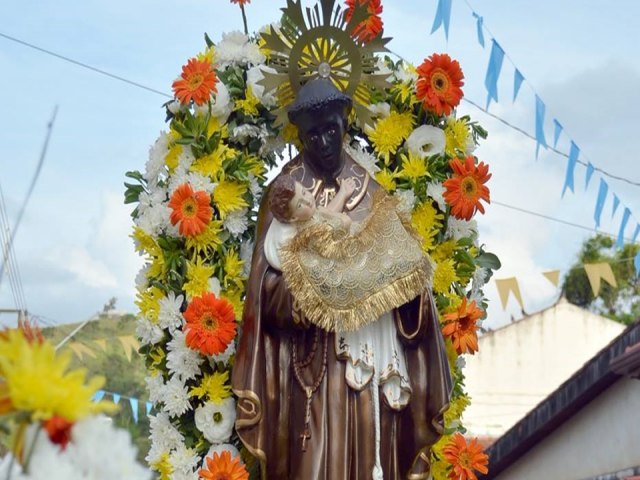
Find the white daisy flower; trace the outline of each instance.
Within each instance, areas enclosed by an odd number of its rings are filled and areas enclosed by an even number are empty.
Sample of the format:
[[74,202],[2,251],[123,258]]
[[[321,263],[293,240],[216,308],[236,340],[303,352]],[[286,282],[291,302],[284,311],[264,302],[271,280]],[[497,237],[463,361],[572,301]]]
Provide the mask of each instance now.
[[211,115],[217,119],[222,126],[227,122],[229,116],[233,110],[233,106],[229,92],[225,84],[221,81],[216,83],[217,92],[211,106]]
[[184,444],[184,437],[180,431],[172,424],[166,412],[159,412],[155,415],[149,415],[150,429],[152,443],[156,449],[155,452],[160,454],[164,451],[168,452],[179,447]]
[[169,454],[169,462],[173,468],[173,472],[171,476],[171,480],[188,480],[193,479],[197,480],[199,478],[195,470],[199,467],[200,458],[194,450],[186,448],[183,444]]
[[259,138],[263,132],[261,128],[255,125],[246,124],[242,124],[234,128],[231,133],[230,139],[235,142],[245,145],[253,138]]
[[181,307],[185,297],[181,295],[176,296],[174,292],[170,291],[166,297],[160,299],[159,304],[158,325],[163,329],[168,329],[172,333],[183,325],[184,320],[181,311]]
[[[168,342],[167,347],[169,353],[167,355],[167,369],[174,375],[169,383],[178,377],[181,383],[194,378],[200,373],[200,365],[203,363],[204,359],[197,351],[193,350],[186,345],[185,338],[186,334],[180,330],[176,330],[173,334],[173,338]],[[167,385],[164,386],[166,391]]]
[[158,403],[162,401],[162,396],[164,385],[162,373],[145,377],[145,381],[149,395],[149,401],[154,404]]
[[427,195],[435,201],[441,211],[445,212],[447,205],[443,195],[444,195],[445,188],[441,182],[432,182],[427,185]]
[[248,221],[247,216],[248,208],[242,208],[242,209],[234,211],[228,214],[223,223],[224,228],[234,237],[237,238],[241,236],[248,228]]
[[445,237],[452,238],[457,241],[463,238],[469,237],[473,238],[477,237],[477,224],[475,220],[468,221],[463,219],[458,219],[452,216],[450,216],[447,223],[447,228]]
[[150,147],[148,160],[145,165],[145,171],[144,178],[151,183],[156,183],[159,175],[164,171],[165,165],[165,158],[169,150],[169,138],[166,132],[163,131],[153,145]]
[[251,90],[256,98],[260,101],[260,103],[266,107],[271,107],[276,105],[277,101],[273,91],[265,93],[265,87],[260,83],[264,78],[264,72],[272,73],[276,73],[276,70],[271,67],[263,65],[257,65],[247,70],[247,85],[251,87]]
[[211,366],[214,367],[216,362],[220,362],[227,363],[232,355],[234,355],[236,351],[234,342],[230,342],[225,351],[217,355],[208,358]]
[[160,327],[144,317],[138,317],[136,324],[136,334],[140,342],[141,346],[148,345],[154,345],[161,341],[164,336],[164,331]]
[[376,164],[377,160],[375,156],[367,151],[360,145],[357,147],[353,147],[349,144],[345,143],[344,147],[346,152],[361,166],[368,172],[371,177],[374,177],[376,173],[380,171],[380,169]]
[[192,408],[189,399],[188,390],[179,375],[174,375],[165,385],[163,389],[163,396],[164,410],[168,413],[170,417],[180,416]]

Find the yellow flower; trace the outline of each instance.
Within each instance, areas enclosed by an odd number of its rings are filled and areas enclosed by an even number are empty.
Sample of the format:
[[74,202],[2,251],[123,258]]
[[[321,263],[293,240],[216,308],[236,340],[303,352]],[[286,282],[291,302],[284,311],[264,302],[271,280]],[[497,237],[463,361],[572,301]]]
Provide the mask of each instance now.
[[209,280],[214,274],[214,267],[204,264],[202,258],[197,258],[195,262],[189,261],[187,263],[187,281],[183,287],[188,299],[204,294],[209,291]]
[[130,237],[134,240],[135,250],[140,253],[145,254],[152,258],[151,265],[147,274],[147,278],[153,278],[160,277],[164,272],[165,265],[163,252],[161,247],[157,244],[156,240],[139,227],[135,227],[133,233]]
[[208,47],[202,52],[197,54],[197,59],[201,61],[206,61],[209,63],[214,64],[215,60],[215,51],[213,46],[209,47]]
[[196,397],[199,399],[206,397],[209,402],[220,403],[231,395],[231,387],[228,383],[229,377],[229,371],[225,371],[223,372],[215,372],[211,375],[205,374],[199,386],[192,388],[189,394],[190,397]]
[[260,103],[258,98],[254,95],[250,86],[247,86],[246,91],[246,99],[236,100],[235,105],[235,110],[240,110],[246,115],[258,116],[259,112],[257,107]]
[[222,231],[222,222],[213,219],[205,228],[203,232],[196,236],[186,237],[186,246],[188,250],[193,250],[194,257],[203,253],[209,255],[223,242],[219,235]]
[[137,293],[135,303],[139,308],[142,315],[146,318],[155,323],[157,322],[160,308],[159,301],[165,297],[164,292],[160,289],[154,286],[146,290]]
[[449,475],[450,465],[444,458],[443,449],[451,441],[451,435],[443,435],[437,443],[432,446],[432,455],[431,468],[430,472],[434,480],[449,480]]
[[225,288],[232,283],[237,285],[241,284],[244,279],[242,275],[244,263],[244,261],[240,259],[238,253],[232,249],[226,253],[224,260],[224,284]]
[[183,146],[174,142],[181,137],[179,133],[172,129],[171,129],[169,133],[170,144],[169,150],[165,158],[165,163],[168,167],[170,172],[172,173],[178,165],[179,161],[179,157],[183,150]]
[[241,284],[235,288],[230,288],[222,292],[221,297],[226,299],[233,305],[235,317],[239,322],[242,317],[243,311],[244,306],[242,298],[244,291]]
[[446,294],[450,291],[452,284],[458,280],[456,273],[453,259],[449,259],[438,263],[434,272],[433,279],[433,288],[438,293]]
[[220,214],[221,219],[224,219],[228,213],[248,206],[244,196],[247,191],[247,185],[235,181],[221,180],[214,190],[213,195],[213,200]]
[[[406,103],[410,99],[414,98],[414,85],[410,82],[403,82],[397,84],[392,87],[391,91],[392,95],[399,97],[402,103]],[[411,103],[416,103],[412,101]]]
[[397,174],[387,169],[383,169],[375,174],[375,177],[378,183],[388,192],[393,192],[396,188],[395,178],[397,177]]
[[297,126],[289,122],[287,122],[282,131],[282,136],[286,144],[292,144],[299,148],[301,145],[299,138],[299,134]]
[[409,152],[408,154],[403,153],[400,156],[402,160],[402,167],[399,174],[404,177],[411,180],[419,180],[421,177],[430,176],[428,172],[426,160]]
[[452,423],[460,419],[463,413],[466,408],[471,402],[468,396],[463,394],[452,400],[451,401],[447,410],[444,415],[445,423],[445,427],[453,427]]
[[451,239],[440,244],[436,247],[434,251],[431,255],[434,261],[439,262],[452,257],[455,251],[456,247],[456,242]]
[[390,156],[395,153],[402,143],[406,140],[413,130],[413,118],[410,112],[405,113],[391,112],[389,116],[378,121],[373,129],[369,128],[368,135],[370,140],[373,145],[375,150],[380,156],[384,158],[386,164],[389,164]]
[[198,159],[191,165],[190,170],[212,178],[215,182],[223,172],[223,162],[233,158],[238,154],[238,151],[222,143],[221,143],[215,152]]
[[442,220],[444,219],[444,215],[440,213],[435,209],[430,201],[428,201],[421,204],[415,208],[412,214],[412,224],[423,241],[423,249],[428,252],[435,248],[434,241],[442,225]]
[[166,352],[164,350],[161,346],[155,346],[150,350],[149,355],[152,361],[150,368],[151,372],[158,373],[161,371],[161,367],[166,356]]
[[171,464],[169,455],[167,452],[163,452],[160,456],[158,460],[150,465],[153,470],[157,471],[160,475],[159,480],[169,480],[174,470],[173,466]]
[[447,119],[447,123],[445,129],[446,144],[445,149],[446,154],[452,157],[464,156],[466,151],[469,134],[469,131],[467,125],[464,121],[455,119],[451,117]]
[[113,412],[118,408],[110,402],[101,401],[97,403],[92,400],[96,392],[104,385],[105,379],[101,377],[93,377],[86,382],[86,369],[68,370],[72,354],[69,350],[57,355],[54,348],[49,342],[28,341],[21,330],[14,329],[0,334],[0,375],[4,381],[3,393],[7,398],[0,398],[0,405],[8,399],[13,410],[30,413],[34,420],[46,420],[54,416],[59,416],[70,422],[75,422],[89,415],[104,412]]

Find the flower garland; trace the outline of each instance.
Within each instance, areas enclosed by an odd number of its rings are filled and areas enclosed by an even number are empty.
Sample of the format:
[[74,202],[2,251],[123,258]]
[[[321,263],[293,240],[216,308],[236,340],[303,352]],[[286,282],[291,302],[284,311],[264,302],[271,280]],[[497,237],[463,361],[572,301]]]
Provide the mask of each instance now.
[[[274,168],[286,145],[297,145],[295,127],[274,127],[276,100],[259,82],[269,67],[269,55],[259,38],[231,31],[215,45],[207,38],[207,48],[186,64],[173,86],[176,99],[166,104],[169,126],[151,146],[144,173],[129,171],[125,202],[135,204],[133,237],[136,249],[147,261],[137,278],[138,332],[149,373],[146,380],[155,410],[151,418],[151,449],[146,459],[162,479],[212,478],[218,470],[245,479],[245,472],[253,477],[257,467],[234,434],[235,406],[229,381],[253,243],[255,217],[268,169]],[[488,167],[472,155],[476,145],[487,133],[467,117],[456,119],[453,113],[462,96],[463,76],[458,63],[445,54],[434,54],[417,68],[386,58],[377,63],[393,84],[391,89],[370,91],[373,126],[352,122],[344,148],[389,192],[398,197],[422,239],[422,248],[435,260],[434,293],[445,336],[455,386],[451,405],[445,416],[446,434],[432,450],[434,479],[445,478],[473,470],[457,468],[452,449],[458,432],[465,432],[459,419],[469,402],[464,392],[461,354],[476,352],[479,321],[485,316],[486,302],[481,289],[500,262],[479,244],[474,215],[489,202]],[[351,34],[365,41],[381,27],[382,2],[368,0],[371,18]],[[347,0],[348,9],[356,2]]]
[[[135,462],[136,451],[127,432],[114,428],[109,418],[100,415],[118,410],[113,403],[104,401],[94,402],[93,398],[105,380],[101,376],[85,380],[85,370],[68,370],[72,352],[57,353],[52,345],[44,340],[39,330],[26,322],[18,329],[0,331],[0,417],[3,434],[8,433],[7,455],[0,459],[0,478],[10,480],[33,480],[45,476],[52,480],[129,478],[133,480],[150,480],[150,472]],[[109,445],[109,461],[105,462],[99,445]]]

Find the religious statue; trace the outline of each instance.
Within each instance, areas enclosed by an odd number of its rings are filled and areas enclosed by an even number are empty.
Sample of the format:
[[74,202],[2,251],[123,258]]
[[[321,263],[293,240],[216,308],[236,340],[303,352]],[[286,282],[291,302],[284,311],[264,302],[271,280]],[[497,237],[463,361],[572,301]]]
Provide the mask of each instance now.
[[[232,375],[233,392],[238,396],[236,430],[244,445],[259,460],[263,479],[317,479],[324,480],[357,479],[425,479],[429,478],[430,448],[443,433],[443,412],[447,408],[452,388],[449,368],[437,313],[428,284],[387,311],[376,311],[376,318],[342,329],[335,322],[324,324],[317,311],[313,322],[303,313],[307,306],[295,300],[282,273],[265,255],[265,243],[274,219],[267,192],[259,209],[254,253],[247,288],[242,330]],[[307,206],[332,207],[350,219],[341,226],[362,223],[376,212],[381,189],[377,182],[345,152],[343,145],[353,100],[326,78],[316,78],[301,87],[288,111],[289,120],[297,127],[302,148],[300,154],[284,166],[279,178],[289,175],[294,181],[294,195]],[[395,279],[383,282],[383,289],[394,286]],[[381,271],[385,269],[382,252],[378,257]],[[340,277],[336,276],[337,290],[341,288]]]

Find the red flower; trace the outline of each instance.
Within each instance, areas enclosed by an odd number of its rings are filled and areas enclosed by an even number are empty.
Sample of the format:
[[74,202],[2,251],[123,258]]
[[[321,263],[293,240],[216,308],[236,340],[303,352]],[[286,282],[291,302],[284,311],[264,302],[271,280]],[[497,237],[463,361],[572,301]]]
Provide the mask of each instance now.
[[54,416],[44,422],[43,426],[49,437],[52,443],[60,445],[63,450],[67,445],[71,439],[71,430],[74,424],[59,416]]
[[443,451],[446,461],[452,465],[452,470],[449,474],[449,479],[462,480],[478,480],[474,470],[484,474],[488,474],[488,456],[482,451],[482,447],[478,443],[477,439],[473,439],[468,445],[465,439],[460,433],[456,433],[448,444],[444,447]]
[[416,95],[418,99],[423,101],[425,109],[434,111],[438,115],[449,115],[454,107],[458,105],[463,95],[461,88],[464,84],[463,80],[464,76],[459,64],[456,60],[452,60],[447,54],[434,54],[424,61],[417,69],[419,77],[416,83]]
[[445,181],[443,185],[446,189],[444,196],[447,203],[452,207],[451,212],[456,218],[468,220],[478,211],[484,214],[485,211],[480,199],[490,203],[490,192],[485,183],[490,179],[492,175],[488,173],[488,166],[481,161],[476,167],[474,156],[467,156],[464,164],[457,158],[450,161],[450,165],[454,172],[453,177]]
[[173,225],[180,223],[179,228],[180,233],[185,236],[196,236],[203,232],[211,220],[213,213],[213,209],[210,204],[210,196],[203,190],[194,192],[189,184],[185,183],[177,188],[173,194],[168,205],[173,211],[170,216],[170,220]]
[[380,16],[383,10],[381,0],[346,0],[347,9],[345,12],[345,18],[347,22],[351,20],[356,3],[358,1],[360,5],[367,5],[367,10],[369,15],[367,19],[366,19],[356,26],[352,34],[359,42],[367,43],[376,38],[383,31],[383,22]]
[[187,104],[192,100],[198,105],[202,105],[208,101],[212,93],[218,92],[215,85],[217,78],[212,65],[208,60],[200,60],[194,58],[189,60],[187,64],[182,67],[182,71],[181,78],[173,82],[172,86],[175,94],[182,104]]
[[467,306],[467,298],[463,297],[462,302],[456,312],[443,315],[443,320],[445,324],[442,329],[443,336],[451,338],[454,347],[458,354],[467,353],[473,353],[478,351],[477,320],[481,317],[483,313],[482,309],[478,308],[474,300]]
[[186,333],[185,342],[191,348],[200,352],[204,355],[217,355],[224,352],[236,335],[236,325],[233,305],[227,300],[222,298],[218,299],[213,293],[206,293],[201,296],[193,298],[183,315],[187,322],[183,328]]

